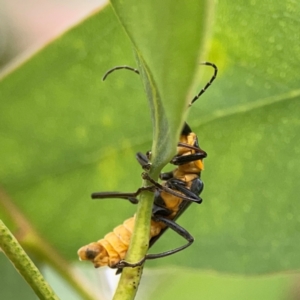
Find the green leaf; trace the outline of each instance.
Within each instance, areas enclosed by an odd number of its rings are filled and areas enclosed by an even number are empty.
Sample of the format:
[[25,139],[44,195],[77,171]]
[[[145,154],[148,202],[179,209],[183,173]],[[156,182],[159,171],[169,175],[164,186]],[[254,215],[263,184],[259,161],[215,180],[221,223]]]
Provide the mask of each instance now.
[[[123,2],[117,1],[112,1],[115,11],[133,44],[141,75],[151,108],[153,127],[153,139],[151,157],[152,166],[149,172],[151,177],[156,181],[161,170],[171,159],[175,152],[175,148],[178,142],[178,136],[183,124],[183,118],[185,107],[183,100],[187,93],[191,80],[188,76],[182,81],[182,69],[192,76],[200,50],[204,45],[205,27],[207,20],[204,16],[208,15],[208,9],[203,4],[197,3],[190,5],[179,3],[174,4],[170,1],[165,1],[162,5],[161,1],[154,1],[138,4],[134,1]],[[149,238],[151,213],[153,194],[146,193],[141,195],[136,215],[135,226],[130,245],[126,258],[130,262],[136,262],[141,260],[146,254]],[[128,269],[123,272],[117,291],[113,299],[130,299],[134,298],[141,273],[140,269]],[[157,52],[157,41],[165,40]],[[179,62],[178,58],[186,55],[190,58]],[[169,79],[165,81],[165,72],[170,73]],[[187,37],[185,32],[190,32],[194,38]],[[178,40],[182,41],[183,47],[178,47]],[[179,83],[174,86],[174,82]]]
[[[137,3],[133,0],[124,2],[123,1],[113,0],[112,3],[118,17],[133,45],[139,65],[150,105],[154,130],[153,137],[153,164],[157,163],[163,166],[170,160],[174,153],[178,138],[183,122],[184,112],[190,99],[186,96],[195,72],[198,67],[200,50],[203,54],[205,39],[207,34],[206,29],[213,6],[209,1],[196,2],[187,4],[175,3],[170,0],[162,2],[158,0],[147,3]],[[157,159],[157,155],[165,156]]]
[[[159,286],[153,290],[153,294],[147,299],[163,299],[167,300],[178,299],[198,299],[200,298],[210,300],[222,298],[224,300],[232,300],[241,299],[250,300],[254,299],[263,300],[267,300],[292,299],[293,295],[297,295],[297,293],[293,288],[291,282],[298,279],[291,274],[274,274],[270,276],[251,277],[239,276],[229,276],[225,274],[216,274],[212,272],[204,272],[187,269],[177,268],[176,269],[158,270],[149,278],[155,281],[158,276]],[[170,286],[172,288],[166,288]]]
[[[194,205],[177,221],[196,238],[194,244],[183,252],[167,258],[149,262],[147,266],[174,264],[234,273],[255,274],[299,269],[300,221],[298,214],[299,174],[299,55],[297,21],[299,17],[299,4],[293,1],[277,2],[270,1],[258,2],[248,1],[220,2],[215,15],[215,34],[211,42],[210,60],[218,65],[220,72],[214,84],[191,108],[188,122],[197,134],[201,145],[208,153],[202,178],[205,183],[204,202],[199,206]],[[89,197],[90,192],[117,190],[131,192],[141,186],[140,167],[133,158],[137,151],[145,152],[150,149],[152,140],[151,117],[142,85],[136,75],[125,71],[114,74],[103,84],[101,78],[106,70],[116,65],[129,65],[136,67],[130,43],[109,7],[108,8],[84,22],[54,42],[0,83],[0,153],[1,161],[0,176],[1,184],[21,210],[47,241],[69,260],[77,260],[76,251],[80,246],[100,238],[134,213],[136,208],[120,200],[92,201]],[[172,57],[174,51],[160,50],[169,36],[161,25],[165,39],[155,42],[155,36],[141,36],[141,30],[133,24],[127,24],[136,34],[131,36],[136,52],[141,55],[164,104],[163,110],[167,113],[168,126],[172,126],[174,137],[178,133],[183,119],[181,115],[189,99],[186,95],[199,61],[196,56]],[[152,251],[165,250],[184,242],[168,232]],[[195,95],[211,75],[208,71],[190,95]],[[181,18],[179,13],[173,7],[174,21],[182,26],[188,17]],[[160,25],[166,8],[162,8],[154,18]],[[172,39],[174,47],[184,47],[182,40]],[[187,32],[187,38],[198,40],[194,32]],[[8,216],[1,210],[0,217],[7,220]],[[164,68],[164,60],[169,54],[170,59]],[[169,139],[164,146],[175,143]],[[150,44],[156,48],[147,50]]]

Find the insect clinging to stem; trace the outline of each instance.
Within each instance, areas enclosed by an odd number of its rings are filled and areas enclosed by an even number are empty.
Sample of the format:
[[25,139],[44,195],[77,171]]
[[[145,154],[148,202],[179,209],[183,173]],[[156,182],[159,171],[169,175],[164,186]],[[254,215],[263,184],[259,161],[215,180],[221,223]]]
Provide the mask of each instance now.
[[[102,239],[82,247],[78,251],[79,258],[82,260],[89,260],[93,263],[95,267],[106,266],[113,268],[118,268],[117,274],[125,267],[134,267],[142,265],[145,260],[159,258],[174,254],[186,248],[192,244],[194,239],[188,231],[175,222],[178,218],[189,206],[193,202],[200,204],[202,200],[199,196],[203,189],[204,184],[200,178],[203,168],[203,160],[207,155],[205,151],[200,148],[197,136],[191,129],[187,123],[184,124],[177,146],[177,153],[169,162],[176,167],[172,171],[160,174],[161,183],[155,181],[149,176],[147,172],[142,172],[143,179],[148,180],[152,185],[145,187],[140,187],[137,191],[132,193],[112,192],[97,192],[92,194],[92,199],[97,199],[118,198],[127,200],[134,204],[138,203],[137,197],[141,192],[146,190],[154,193],[154,200],[149,237],[149,249],[157,241],[169,227],[185,239],[187,243],[174,249],[155,254],[147,254],[141,261],[134,263],[130,263],[125,260],[134,226],[135,220],[135,216],[126,220],[120,225],[116,227]],[[205,61],[202,65],[210,66],[214,68],[214,74],[207,83],[191,101],[190,106],[203,94],[216,78],[218,70],[215,64]],[[149,151],[145,154],[139,152],[136,156],[137,160],[144,170],[148,170],[151,165],[151,152]],[[125,69],[132,71],[139,74],[138,70],[128,66],[117,66],[107,71],[102,79],[105,80],[107,76],[116,70]]]

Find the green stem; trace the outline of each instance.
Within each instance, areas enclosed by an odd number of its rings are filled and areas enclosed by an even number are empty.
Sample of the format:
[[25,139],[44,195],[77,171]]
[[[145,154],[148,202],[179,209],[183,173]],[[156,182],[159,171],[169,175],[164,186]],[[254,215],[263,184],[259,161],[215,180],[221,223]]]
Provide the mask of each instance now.
[[36,234],[32,233],[31,234],[32,239],[28,234],[22,242],[26,247],[32,251],[40,260],[47,263],[59,273],[61,277],[65,279],[70,285],[83,299],[87,300],[91,300],[100,299],[100,296],[96,297],[96,295],[92,292],[90,287],[87,282],[84,282],[84,278],[78,274],[70,264],[52,247],[45,241]]
[[0,204],[1,208],[4,212],[18,228],[18,233],[17,238],[26,250],[32,251],[41,261],[46,262],[56,270],[74,289],[83,299],[90,300],[96,299],[96,296],[91,291],[91,289],[88,284],[84,282],[83,278],[77,274],[67,261],[45,240],[40,236],[29,222],[15,205],[12,200],[3,189],[0,188]]
[[[134,263],[140,261],[146,254],[148,250],[149,245],[149,241],[150,223],[152,211],[153,199],[153,193],[146,191],[141,193],[137,210],[134,229],[130,245],[128,252],[126,256],[126,261]],[[130,300],[134,299],[142,276],[143,266],[139,267],[133,268],[124,268],[115,294],[113,300]],[[158,176],[152,176],[151,177],[157,181]],[[148,184],[147,181],[143,183]]]
[[40,299],[58,300],[59,299],[54,292],[50,286],[45,280],[42,275],[34,264],[27,255],[24,250],[13,235],[0,219],[0,246],[8,258],[17,270],[23,277],[31,287]]

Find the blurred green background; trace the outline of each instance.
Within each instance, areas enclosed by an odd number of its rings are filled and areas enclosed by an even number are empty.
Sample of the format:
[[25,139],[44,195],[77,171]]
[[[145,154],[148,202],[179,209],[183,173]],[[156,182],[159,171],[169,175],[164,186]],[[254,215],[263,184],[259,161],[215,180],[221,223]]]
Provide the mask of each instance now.
[[[148,262],[138,297],[145,300],[145,294],[150,295],[149,299],[170,299],[197,298],[214,299],[299,299],[298,280],[300,244],[299,189],[300,150],[299,93],[299,4],[293,1],[275,2],[269,0],[262,3],[241,0],[234,2],[224,1],[217,4],[210,18],[212,28],[205,33],[211,34],[206,59],[217,64],[220,70],[217,80],[205,95],[191,108],[188,121],[198,136],[201,147],[208,152],[202,179],[205,183],[203,204],[187,211],[178,221],[196,238],[195,243],[184,252],[164,259]],[[2,80],[0,84],[0,181],[1,185],[0,216],[17,236],[21,229],[13,214],[7,212],[6,200],[13,203],[40,235],[68,260],[75,264],[77,248],[103,236],[135,211],[135,207],[120,200],[93,201],[89,199],[90,192],[111,190],[134,191],[141,185],[140,169],[133,155],[138,151],[145,152],[151,148],[152,132],[150,113],[141,82],[137,75],[125,71],[114,74],[104,83],[100,79],[106,70],[116,65],[136,66],[131,45],[110,7],[103,8],[95,4],[100,9],[65,34],[55,39],[51,35],[40,44],[45,47],[24,64],[7,55],[7,43],[1,42]],[[0,259],[0,299],[33,299],[34,295],[2,254]],[[38,260],[33,248],[28,251],[44,271],[60,297],[64,299],[77,299],[51,269],[45,269],[44,261]],[[76,267],[82,267],[85,277],[97,287],[100,281],[106,283],[106,276],[86,263],[76,263]],[[157,252],[183,243],[180,238],[168,231],[153,251]],[[51,24],[57,24],[58,11],[75,11],[75,4],[64,5],[52,2]],[[201,74],[195,88],[189,94],[194,95],[211,76],[211,70],[199,67]],[[82,9],[80,14],[64,14],[68,26],[82,20]],[[177,44],[190,43],[193,39],[187,28],[182,28],[182,34],[187,36]],[[8,10],[1,33],[8,38],[9,19]],[[28,44],[14,53],[28,53],[32,46]],[[158,48],[169,46],[167,36]],[[42,13],[32,12],[38,23]],[[101,288],[101,293],[110,289],[108,283]],[[22,15],[22,7],[17,5],[20,20]],[[14,35],[25,40],[21,31]],[[6,76],[11,67],[17,69]],[[85,15],[94,7],[85,8]],[[174,19],[174,26],[183,23]]]

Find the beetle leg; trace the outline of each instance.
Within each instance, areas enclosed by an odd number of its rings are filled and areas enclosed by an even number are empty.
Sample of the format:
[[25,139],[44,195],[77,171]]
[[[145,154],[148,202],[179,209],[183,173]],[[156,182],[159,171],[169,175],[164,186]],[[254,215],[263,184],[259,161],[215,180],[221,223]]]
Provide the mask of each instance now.
[[120,273],[121,273],[122,269],[125,267],[132,267],[132,268],[140,266],[144,263],[147,258],[146,259],[146,255],[144,258],[139,261],[135,263],[130,263],[124,260],[121,260],[117,265],[116,263],[115,268],[119,268],[118,269],[116,273],[116,275]]
[[169,187],[173,190],[174,189],[180,192],[186,196],[189,197],[193,197],[197,196],[198,198],[197,204],[198,202],[198,204],[202,203],[202,198],[198,196],[202,191],[204,186],[203,182],[198,178],[194,180],[193,179],[192,185],[190,189],[185,186],[181,180],[174,178],[173,178],[169,180],[168,179],[167,183]]
[[150,187],[143,187],[139,188],[136,192],[132,193],[112,192],[96,192],[91,194],[91,198],[94,199],[99,199],[114,198],[118,198],[130,201],[132,204],[136,204],[138,203],[138,199],[136,197],[143,191],[150,191],[154,192],[155,190],[156,189],[152,186],[148,186]]
[[153,215],[152,220],[160,222],[162,222],[185,239],[188,242],[184,245],[171,250],[156,254],[147,254],[145,258],[146,260],[149,259],[154,259],[163,257],[171,255],[181,251],[190,246],[194,241],[194,239],[192,235],[185,229],[172,220],[169,219],[161,216],[154,216]]
[[118,275],[120,273],[122,268],[127,267],[137,267],[142,265],[145,261],[146,260],[151,259],[155,259],[165,257],[174,254],[183,250],[188,247],[193,243],[194,239],[192,235],[185,229],[173,221],[164,217],[160,216],[153,216],[152,218],[153,220],[158,222],[162,222],[166,225],[185,239],[187,240],[187,243],[184,245],[171,250],[166,251],[161,253],[153,254],[147,254],[144,258],[139,261],[135,263],[130,263],[124,260],[121,260],[115,267],[119,269],[117,272]]
[[[146,154],[146,155],[140,152],[139,151],[136,155],[136,158],[141,166],[142,166],[143,169],[147,171],[148,170],[149,170],[151,166],[151,162],[149,160],[149,155]],[[149,152],[148,150],[147,154]]]
[[156,187],[158,190],[167,192],[168,193],[180,198],[184,200],[198,203],[202,201],[200,197],[199,197],[194,193],[189,191],[189,195],[181,194],[177,192],[166,186],[164,186],[155,181],[146,173],[142,173],[142,178],[152,183],[154,187]]
[[[187,144],[180,143],[177,145],[180,145],[184,147],[193,149],[197,151],[196,153],[189,155],[180,156],[176,156],[169,162],[175,165],[180,165],[202,159],[207,157],[207,153],[201,149],[199,148],[194,147]],[[149,155],[139,152],[136,154],[136,158],[144,170],[149,170],[151,166],[151,162],[149,160]]]
[[207,156],[206,152],[202,151],[204,152],[198,152],[193,154],[180,156],[176,156],[169,162],[175,165],[182,165],[191,162],[203,159],[203,158],[207,157]]

